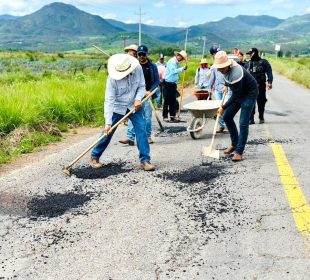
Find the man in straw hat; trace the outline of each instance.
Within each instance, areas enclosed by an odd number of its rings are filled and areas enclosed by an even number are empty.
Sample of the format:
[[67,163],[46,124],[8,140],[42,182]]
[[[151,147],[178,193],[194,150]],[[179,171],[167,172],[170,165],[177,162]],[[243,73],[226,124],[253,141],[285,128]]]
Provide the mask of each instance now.
[[177,87],[177,83],[179,79],[179,73],[187,69],[187,64],[183,67],[179,67],[179,63],[184,60],[187,63],[187,53],[183,50],[176,53],[176,55],[170,59],[167,63],[167,65],[164,76],[164,98],[163,115],[163,119],[168,122],[168,112],[170,115],[170,121],[177,121],[176,117],[177,105],[177,99],[178,94]]
[[[226,52],[220,51],[216,53],[214,60],[214,67],[223,74],[226,84],[232,90],[232,94],[228,101],[218,110],[218,114],[222,115],[230,134],[231,144],[224,152],[224,154],[230,154],[235,152],[232,158],[232,161],[238,161],[242,160],[242,156],[247,141],[249,128],[249,123],[250,117],[258,95],[258,86],[254,77],[244,68],[231,59],[228,59]],[[239,123],[239,135],[234,119],[235,116],[241,108]]]
[[[141,108],[141,101],[145,94],[145,81],[142,68],[136,58],[127,54],[114,54],[108,61],[108,70],[109,74],[106,87],[104,108],[105,124],[104,131],[109,132],[112,126],[118,122],[126,113],[135,108],[136,112],[130,115],[129,117],[133,124],[136,134],[137,144],[139,152],[140,167],[146,171],[150,171],[156,169],[150,162],[150,148],[145,127],[146,125],[142,110],[138,110]],[[115,131],[114,129],[112,132],[95,146],[91,153],[90,165],[94,168],[98,168],[102,167],[102,163],[99,162],[99,159],[107,147]]]
[[208,87],[209,83],[209,70],[208,63],[206,58],[202,58],[200,62],[200,66],[201,67],[197,68],[195,76],[195,92],[200,90],[201,89],[205,89]]
[[124,52],[128,54],[137,58],[137,50],[138,46],[134,44],[130,44],[132,45],[129,45],[124,48]]

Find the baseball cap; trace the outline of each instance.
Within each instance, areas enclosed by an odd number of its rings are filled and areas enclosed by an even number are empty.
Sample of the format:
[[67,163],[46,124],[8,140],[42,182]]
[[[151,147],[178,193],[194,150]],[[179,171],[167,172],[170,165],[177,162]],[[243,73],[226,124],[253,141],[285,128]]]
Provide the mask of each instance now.
[[148,48],[144,45],[140,45],[137,50],[138,55],[140,53],[148,54]]
[[249,54],[256,53],[258,54],[258,49],[256,48],[250,48],[248,52],[245,54]]
[[210,54],[213,55],[217,53],[217,52],[221,50],[219,46],[215,45],[213,45],[210,49]]

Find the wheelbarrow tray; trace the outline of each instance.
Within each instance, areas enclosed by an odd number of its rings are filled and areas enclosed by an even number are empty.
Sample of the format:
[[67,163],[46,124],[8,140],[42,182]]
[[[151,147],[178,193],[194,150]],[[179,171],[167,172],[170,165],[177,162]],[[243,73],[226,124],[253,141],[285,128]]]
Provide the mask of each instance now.
[[221,104],[221,100],[199,100],[187,104],[183,106],[184,108],[189,110],[195,118],[212,118],[217,115],[217,111]]

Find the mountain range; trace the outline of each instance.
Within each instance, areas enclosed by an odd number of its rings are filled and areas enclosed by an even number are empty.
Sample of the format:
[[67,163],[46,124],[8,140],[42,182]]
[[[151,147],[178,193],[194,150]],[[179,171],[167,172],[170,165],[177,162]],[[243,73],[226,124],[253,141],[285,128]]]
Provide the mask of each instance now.
[[[98,44],[108,50],[121,50],[124,44],[138,42],[138,24],[129,24],[87,13],[71,5],[56,2],[45,6],[33,13],[22,17],[16,17],[9,15],[0,15],[0,49],[26,49],[46,51],[63,51],[88,48],[93,44]],[[294,16],[287,19],[280,19],[266,15],[256,16],[240,15],[236,17],[227,17],[215,22],[207,22],[202,24],[190,26],[188,34],[188,50],[194,53],[202,52],[202,37],[206,36],[208,45],[220,44],[223,49],[238,47],[243,49],[255,46],[266,51],[274,51],[274,44],[281,44],[283,50],[287,49],[296,53],[310,53],[310,13],[299,16]],[[165,48],[169,47],[180,48],[184,47],[185,32],[184,28],[155,26],[142,24],[142,42],[147,43],[154,48]]]

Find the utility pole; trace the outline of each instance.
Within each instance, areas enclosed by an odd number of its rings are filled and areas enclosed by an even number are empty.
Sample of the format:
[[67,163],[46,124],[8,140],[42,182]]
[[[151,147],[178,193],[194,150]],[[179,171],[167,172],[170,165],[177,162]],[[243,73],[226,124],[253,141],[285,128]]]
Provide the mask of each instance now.
[[205,47],[207,38],[206,36],[203,36],[204,43],[203,44],[203,49],[202,58],[204,58],[205,51]]
[[141,4],[139,7],[139,14],[138,12],[139,18],[139,45],[141,45],[141,27],[142,15],[145,15],[145,13],[142,13],[141,8]]
[[188,35],[189,28],[187,26],[186,31],[185,44],[184,49],[186,52],[187,47],[187,43]]

